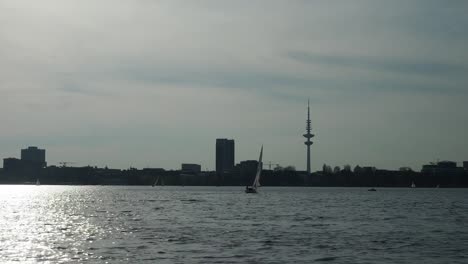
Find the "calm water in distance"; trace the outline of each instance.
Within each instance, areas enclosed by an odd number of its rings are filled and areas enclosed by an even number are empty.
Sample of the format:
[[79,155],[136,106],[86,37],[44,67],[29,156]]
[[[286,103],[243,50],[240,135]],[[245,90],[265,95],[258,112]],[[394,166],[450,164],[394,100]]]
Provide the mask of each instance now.
[[379,189],[375,192],[369,192],[364,188],[282,188],[262,187],[259,194],[245,194],[242,187],[171,187],[59,186],[37,186],[1,185],[0,190],[0,263],[18,262],[23,263],[45,261],[56,263],[245,263],[468,263],[468,189]]

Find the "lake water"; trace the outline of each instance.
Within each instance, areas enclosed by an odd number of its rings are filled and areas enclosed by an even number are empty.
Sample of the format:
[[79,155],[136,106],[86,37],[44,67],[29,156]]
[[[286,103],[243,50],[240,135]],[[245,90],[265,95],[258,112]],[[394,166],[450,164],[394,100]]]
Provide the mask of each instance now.
[[25,263],[43,261],[54,263],[86,262],[97,263],[318,263],[468,263],[468,189],[379,189],[375,192],[369,192],[364,188],[276,188],[262,187],[259,194],[245,194],[242,187],[171,187],[43,186],[1,185],[0,190],[0,263],[17,262]]

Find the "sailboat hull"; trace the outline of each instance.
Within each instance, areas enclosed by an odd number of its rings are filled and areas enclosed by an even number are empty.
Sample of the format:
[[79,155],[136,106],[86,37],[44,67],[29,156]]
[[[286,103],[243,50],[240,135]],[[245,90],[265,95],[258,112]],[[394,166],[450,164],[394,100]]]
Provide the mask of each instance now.
[[251,187],[246,187],[245,192],[248,193],[257,193],[257,190],[255,188]]

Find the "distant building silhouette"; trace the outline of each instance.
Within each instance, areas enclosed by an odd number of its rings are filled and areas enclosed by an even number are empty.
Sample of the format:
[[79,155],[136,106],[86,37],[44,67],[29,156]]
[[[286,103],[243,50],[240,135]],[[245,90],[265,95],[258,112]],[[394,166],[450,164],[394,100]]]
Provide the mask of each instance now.
[[466,170],[468,170],[468,161],[464,161],[463,164],[463,168]]
[[22,149],[21,152],[21,159],[23,162],[27,162],[32,164],[36,164],[36,165],[41,167],[45,167],[47,166],[46,159],[46,152],[44,149],[40,149],[36,147],[29,147],[26,149]]
[[432,163],[427,165],[423,165],[421,172],[426,174],[431,173],[440,172],[444,172],[444,173],[453,171],[458,170],[456,162],[448,161],[441,161],[436,164]]
[[452,161],[441,161],[436,164],[432,163],[427,165],[423,165],[421,172],[421,174],[432,179],[436,181],[434,184],[440,184],[446,186],[453,186],[457,184],[463,176],[464,172],[464,167],[457,167],[457,163]]
[[441,161],[436,164],[441,168],[455,168],[457,167],[457,163],[452,161]]
[[247,161],[242,161],[237,165],[235,166],[238,168],[238,172],[241,179],[245,184],[251,184],[251,183],[255,177],[256,171],[257,173],[258,161],[256,160],[245,160]]
[[185,164],[181,164],[181,169],[183,172],[200,173],[201,171],[201,165],[197,164],[191,164],[183,163]]
[[216,142],[216,171],[218,175],[222,174],[223,173],[232,171],[234,167],[235,159],[235,144],[233,139],[217,139]]
[[5,172],[8,172],[17,171],[23,167],[23,164],[21,160],[16,158],[7,158],[3,159],[3,168]]
[[410,167],[404,166],[406,167],[401,167],[400,166],[399,171],[404,172],[409,172],[414,171],[410,168],[412,167]]

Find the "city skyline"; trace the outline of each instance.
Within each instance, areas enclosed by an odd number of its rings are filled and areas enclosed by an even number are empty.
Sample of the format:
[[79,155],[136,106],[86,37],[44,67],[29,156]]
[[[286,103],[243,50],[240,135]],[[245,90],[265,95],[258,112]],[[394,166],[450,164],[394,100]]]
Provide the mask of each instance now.
[[215,168],[215,138],[226,137],[236,140],[236,161],[257,159],[258,146],[265,145],[265,161],[306,170],[303,139],[305,103],[309,97],[313,131],[319,136],[311,149],[311,171],[320,170],[323,164],[372,166],[391,169],[407,166],[419,171],[423,164],[440,159],[461,162],[468,158],[468,143],[465,138],[468,133],[468,55],[466,51],[468,44],[468,3],[461,1],[446,3],[435,1],[366,1],[350,3],[331,3],[324,1],[213,2],[193,3],[174,1],[95,2],[87,1],[74,2],[46,0],[37,3],[0,0],[2,59],[0,63],[0,157],[19,157],[19,148],[38,146],[47,149],[49,165],[68,160],[81,166],[92,165],[125,169],[131,167],[179,168],[181,163],[195,163],[211,170]]
[[[180,163],[180,171],[201,172],[215,172],[219,176],[224,174],[233,172],[235,167],[253,163],[256,164],[257,160],[243,160],[235,161],[235,139],[216,138],[215,162],[217,165],[215,169],[204,168],[202,164],[190,163]],[[37,168],[47,168],[46,150],[38,148],[37,146],[30,146],[20,151],[21,155],[20,158],[13,156],[7,157],[3,157],[4,170],[6,162],[10,168],[30,167],[32,165]],[[422,165],[421,169],[405,166],[401,166],[397,168],[390,169],[390,171],[411,172],[421,171],[427,173],[428,168],[440,166],[445,167],[449,166],[459,169],[468,168],[468,161],[459,161],[441,160],[439,159],[435,161],[430,161]],[[387,168],[378,168],[369,164],[367,166],[355,165],[354,169],[352,168],[351,164],[344,164],[342,168],[339,164],[328,164],[324,163],[322,167],[313,172],[308,165],[306,170],[298,170],[298,172],[305,172],[310,177],[312,173],[322,172],[326,173],[331,172],[338,168],[341,171],[345,171],[360,169],[380,169],[387,170]],[[68,165],[73,168],[94,167],[99,168],[99,166],[92,166],[91,164],[74,166],[77,163],[69,161],[62,161],[55,164],[50,164],[50,168],[59,166],[63,168],[69,168]],[[272,163],[271,161],[264,164],[270,170],[281,170],[293,168],[296,172],[296,167],[291,165],[283,166],[278,163]],[[140,169],[157,169],[177,171],[177,168],[165,168],[154,166],[147,166]],[[128,168],[110,168],[108,169],[127,170],[139,169],[131,166]],[[310,154],[307,150],[307,161],[310,161]],[[310,119],[307,119],[307,125],[310,125]],[[306,140],[305,145],[308,147],[313,144],[308,145]],[[109,168],[106,165],[101,168]],[[308,138],[305,134],[304,137]]]

